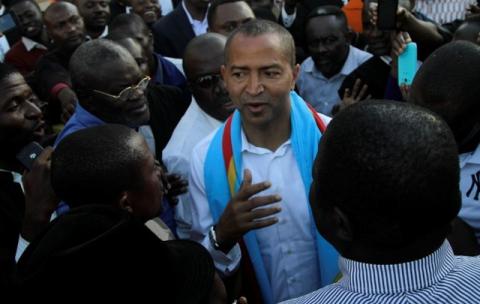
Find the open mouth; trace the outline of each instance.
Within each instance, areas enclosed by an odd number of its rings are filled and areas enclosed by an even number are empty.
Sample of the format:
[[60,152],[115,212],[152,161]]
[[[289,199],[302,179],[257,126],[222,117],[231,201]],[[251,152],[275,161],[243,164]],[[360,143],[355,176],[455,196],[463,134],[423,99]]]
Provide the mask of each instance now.
[[45,131],[46,125],[44,121],[40,121],[33,129],[33,133],[35,137],[40,138],[44,136],[45,135]]
[[252,113],[255,114],[259,114],[263,112],[267,105],[266,103],[248,103],[250,104],[246,104],[247,109]]

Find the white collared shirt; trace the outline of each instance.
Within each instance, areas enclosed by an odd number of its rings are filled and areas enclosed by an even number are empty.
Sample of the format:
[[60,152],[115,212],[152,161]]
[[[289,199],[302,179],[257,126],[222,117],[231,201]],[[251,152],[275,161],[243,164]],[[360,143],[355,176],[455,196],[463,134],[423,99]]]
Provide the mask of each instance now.
[[294,22],[296,18],[296,11],[297,13],[296,6],[293,13],[293,14],[290,15],[286,12],[284,3],[282,3],[282,7],[281,14],[282,20],[284,27],[289,28],[291,27]]
[[462,198],[462,206],[458,216],[474,228],[477,239],[480,243],[480,144],[474,152],[464,153],[459,155],[460,167],[460,187]]
[[338,90],[341,86],[345,78],[363,63],[372,57],[371,54],[354,47],[350,45],[347,58],[341,70],[337,75],[327,78],[315,67],[312,57],[308,57],[301,65],[299,76],[296,83],[299,91],[299,95],[306,101],[312,105],[317,111],[326,115],[330,115],[333,107],[342,99],[338,94]]
[[23,36],[22,36],[21,40],[27,51],[29,52],[35,48],[46,50],[47,50],[47,47],[42,44],[35,41],[27,37]]
[[97,38],[93,38],[88,35],[87,33],[86,38],[88,40],[90,40],[104,38],[107,36],[108,36],[109,31],[108,26],[109,25],[106,25],[103,32]]
[[[196,101],[192,98],[191,104],[177,125],[167,145],[162,153],[163,162],[170,173],[180,174],[184,179],[188,180],[190,168],[190,158],[193,150],[196,145],[220,126],[222,122],[215,119],[203,111],[198,105]],[[190,195],[187,193],[178,197],[179,201],[175,209],[175,218],[177,225],[177,234],[180,239],[189,239],[192,222],[191,217],[191,204]]]
[[207,32],[208,27],[208,23],[207,18],[208,11],[206,12],[203,20],[201,21],[193,19],[190,13],[187,9],[185,5],[184,1],[182,1],[182,6],[188,18],[193,30],[195,34],[195,36],[198,36],[203,34]]
[[[320,282],[316,249],[306,193],[290,140],[286,141],[274,152],[267,149],[255,146],[248,142],[242,129],[242,146],[241,151],[243,167],[252,171],[252,183],[267,181],[271,182],[272,186],[258,195],[266,195],[279,194],[283,200],[276,204],[282,206],[282,211],[274,216],[280,219],[277,224],[255,231],[263,261],[272,287],[273,297],[276,302],[300,296],[319,288]],[[214,135],[213,133],[203,140],[195,147],[191,157],[191,165],[189,181],[190,192],[192,200],[192,227],[191,238],[200,243],[211,253],[217,269],[222,273],[227,275],[237,268],[241,257],[241,253],[238,244],[226,255],[222,252],[214,249],[208,237],[209,228],[215,224],[211,214],[205,192],[204,169],[204,163],[208,149]],[[322,116],[323,121],[328,122],[328,118]]]

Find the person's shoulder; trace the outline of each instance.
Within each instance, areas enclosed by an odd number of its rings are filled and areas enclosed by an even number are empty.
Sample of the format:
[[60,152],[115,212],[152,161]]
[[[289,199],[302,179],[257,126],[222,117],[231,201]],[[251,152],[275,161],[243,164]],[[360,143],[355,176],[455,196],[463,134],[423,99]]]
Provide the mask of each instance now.
[[154,24],[153,28],[157,30],[163,29],[166,30],[172,30],[164,27],[166,27],[174,23],[182,15],[182,11],[183,9],[180,4],[179,6],[169,13],[161,18]]
[[352,52],[355,58],[357,58],[363,62],[373,57],[374,56],[370,53],[366,51],[360,49],[354,46],[350,45],[350,49]]

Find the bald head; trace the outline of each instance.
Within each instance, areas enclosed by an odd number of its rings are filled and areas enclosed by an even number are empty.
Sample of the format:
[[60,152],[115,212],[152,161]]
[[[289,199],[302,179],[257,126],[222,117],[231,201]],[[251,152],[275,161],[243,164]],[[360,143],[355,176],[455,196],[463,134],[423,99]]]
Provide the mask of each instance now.
[[215,58],[219,56],[223,57],[226,41],[226,37],[222,35],[215,33],[206,33],[206,34],[196,37],[192,40],[190,42],[187,46],[184,53],[183,64],[183,68],[186,74],[187,79],[191,79],[198,65],[211,61]]
[[224,53],[226,42],[226,38],[222,35],[214,33],[208,33],[197,37],[190,41],[186,48],[184,55],[183,66],[190,89],[194,97],[201,109],[209,115],[218,120],[223,121],[230,115],[233,110],[233,105],[220,75],[221,67],[224,63]]
[[51,4],[44,13],[44,20],[49,36],[57,47],[69,51],[74,51],[85,39],[85,30],[83,20],[74,4],[62,1]]
[[77,7],[73,4],[69,2],[63,1],[59,1],[61,2],[55,2],[48,6],[44,13],[44,18],[45,22],[52,22],[52,20],[57,19],[58,15],[63,13],[66,12],[75,12],[78,16],[78,11]]

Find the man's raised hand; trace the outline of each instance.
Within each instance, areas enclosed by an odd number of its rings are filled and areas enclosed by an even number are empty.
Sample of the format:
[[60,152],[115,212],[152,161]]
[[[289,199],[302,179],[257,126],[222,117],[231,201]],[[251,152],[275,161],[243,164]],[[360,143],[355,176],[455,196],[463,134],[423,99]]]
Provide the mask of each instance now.
[[[278,222],[278,218],[271,216],[281,211],[281,207],[277,206],[269,206],[282,200],[279,195],[253,196],[267,189],[272,185],[268,182],[264,182],[252,184],[252,175],[249,169],[245,169],[243,181],[238,191],[228,203],[215,228],[217,241],[220,245],[221,250],[228,253],[235,244],[243,235],[251,230],[267,227]],[[264,208],[258,208],[263,206],[268,206]]]

